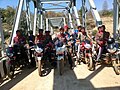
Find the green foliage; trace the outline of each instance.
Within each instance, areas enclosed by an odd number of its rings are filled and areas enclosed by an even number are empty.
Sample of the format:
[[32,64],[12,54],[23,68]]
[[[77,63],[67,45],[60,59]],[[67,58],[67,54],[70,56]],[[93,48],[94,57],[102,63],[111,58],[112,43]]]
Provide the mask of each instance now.
[[102,16],[112,16],[113,15],[113,11],[112,10],[108,10],[108,4],[107,0],[104,0],[102,13]]
[[[4,32],[5,39],[6,37],[7,39],[10,35],[9,31],[11,31],[13,27],[12,27],[14,22],[16,10],[15,8],[9,6],[8,5],[6,9],[2,8],[0,8],[0,14],[2,17],[2,24]],[[25,14],[26,16],[25,11],[23,11],[21,16],[19,25],[19,29],[24,28],[25,31],[27,28],[26,18]]]
[[82,6],[78,12],[79,15],[82,16]]
[[100,12],[102,16],[113,16],[113,11],[111,10],[106,10],[108,11],[104,11]]
[[8,23],[6,24],[12,25],[14,20],[15,13],[15,9],[9,6],[8,5],[6,9],[0,8],[0,13],[2,16],[2,22],[4,23]]
[[97,32],[97,30],[93,30],[92,32],[92,36],[95,36]]
[[59,17],[63,16],[63,13],[59,12],[49,11],[46,13],[46,16],[51,18],[52,17]]
[[104,0],[103,7],[102,5],[103,11],[107,11],[108,9],[108,4],[107,0]]
[[10,33],[9,32],[5,32],[4,30],[3,34],[4,32],[4,38],[6,39],[10,37]]

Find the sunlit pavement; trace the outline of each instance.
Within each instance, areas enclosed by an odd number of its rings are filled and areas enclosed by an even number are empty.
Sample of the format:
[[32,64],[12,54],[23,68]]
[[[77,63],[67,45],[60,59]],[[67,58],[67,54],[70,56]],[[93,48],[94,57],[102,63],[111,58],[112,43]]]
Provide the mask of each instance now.
[[37,69],[34,70],[33,68],[32,70],[28,69],[24,70],[20,75],[16,75],[16,78],[7,82],[1,86],[0,90],[9,90],[7,89],[14,90],[97,90],[95,89],[102,90],[120,90],[120,75],[116,75],[112,67],[97,66],[97,69],[95,71],[91,71],[87,70],[87,66],[83,64],[81,65],[77,65],[79,66],[75,67],[73,71],[68,68],[65,68],[64,70],[64,74],[61,76],[58,75],[57,69],[55,70],[52,69],[50,73],[46,76],[42,77],[39,77],[38,74]]

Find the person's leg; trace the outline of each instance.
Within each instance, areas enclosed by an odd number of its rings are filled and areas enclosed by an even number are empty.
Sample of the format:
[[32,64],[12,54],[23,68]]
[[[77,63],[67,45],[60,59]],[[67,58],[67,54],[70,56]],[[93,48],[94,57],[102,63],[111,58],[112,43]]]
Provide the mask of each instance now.
[[97,58],[97,60],[98,62],[100,58],[103,50],[103,47],[99,47]]
[[80,43],[78,46],[77,57],[80,58],[80,54],[79,56],[80,50]]
[[75,43],[75,50],[77,53],[78,49],[78,44]]
[[67,53],[68,57],[69,65],[70,63],[70,67],[72,70],[73,64],[72,58],[70,54],[71,53]]

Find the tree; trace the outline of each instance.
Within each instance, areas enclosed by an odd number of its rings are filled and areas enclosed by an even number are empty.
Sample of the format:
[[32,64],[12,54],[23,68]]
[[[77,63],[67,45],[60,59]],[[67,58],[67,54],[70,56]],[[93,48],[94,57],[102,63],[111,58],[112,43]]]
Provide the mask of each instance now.
[[104,0],[103,7],[103,11],[108,11],[108,4],[107,0]]
[[107,0],[104,0],[103,7],[102,5],[103,10],[102,11],[102,15],[107,15],[109,11],[108,8],[108,4]]
[[[2,24],[4,32],[5,37],[6,39],[9,35],[9,33],[8,32],[12,30],[12,27],[14,22],[16,10],[15,8],[9,6],[8,5],[6,9],[2,8],[0,8],[0,14],[2,17]],[[26,16],[25,11],[22,11],[22,14],[20,20],[19,26],[20,30],[22,28],[24,28],[25,31],[27,28],[26,20]]]

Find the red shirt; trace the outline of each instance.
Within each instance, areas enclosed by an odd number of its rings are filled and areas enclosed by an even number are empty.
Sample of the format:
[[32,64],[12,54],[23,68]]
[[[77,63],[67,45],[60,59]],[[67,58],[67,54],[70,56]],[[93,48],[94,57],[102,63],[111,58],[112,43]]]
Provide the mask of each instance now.
[[60,41],[65,42],[66,42],[66,35],[63,33],[59,33],[61,34],[57,34],[59,35],[57,36]]
[[45,41],[45,36],[43,35],[37,35],[37,39],[36,37],[37,42],[39,42],[43,43],[44,39]]
[[24,37],[22,36],[18,37],[17,35],[15,38],[14,36],[14,43],[18,44],[25,43],[26,42]]

